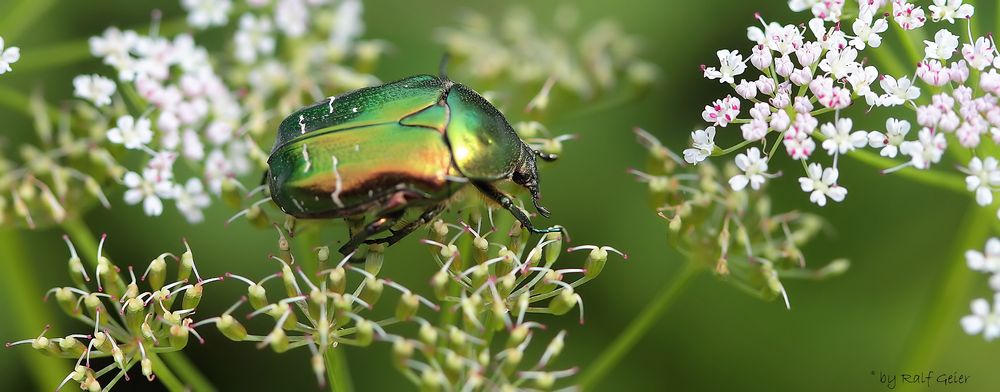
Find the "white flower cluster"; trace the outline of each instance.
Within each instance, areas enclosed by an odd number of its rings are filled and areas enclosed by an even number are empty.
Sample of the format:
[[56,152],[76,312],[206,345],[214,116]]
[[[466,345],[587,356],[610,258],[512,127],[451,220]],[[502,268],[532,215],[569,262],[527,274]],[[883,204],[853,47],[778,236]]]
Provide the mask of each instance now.
[[[845,198],[848,190],[839,184],[838,157],[870,147],[886,158],[903,157],[906,161],[882,172],[888,173],[908,167],[924,170],[939,162],[947,151],[966,162],[967,186],[981,206],[992,204],[994,188],[1000,185],[1000,172],[993,152],[1000,141],[1000,55],[991,36],[973,37],[971,26],[974,7],[959,0],[935,0],[928,6],[930,21],[922,6],[902,0],[859,0],[853,5],[843,1],[790,0],[789,5],[793,11],[811,11],[814,17],[805,25],[768,23],[758,14],[761,27],[749,27],[747,37],[755,43],[748,54],[733,50],[718,50],[719,66],[701,67],[706,78],[730,85],[736,92],[705,106],[702,116],[712,126],[692,133],[693,145],[683,152],[686,162],[697,163],[710,156],[727,154],[757,143],[761,144],[736,157],[737,166],[744,172],[729,180],[733,189],[740,190],[749,184],[754,190],[774,174],[767,173],[767,163],[782,145],[790,158],[802,161],[806,175],[799,178],[802,190],[810,195],[810,200],[823,207],[829,199],[839,202]],[[908,119],[891,117],[882,130],[855,130],[853,120],[840,113],[859,101],[870,110],[902,106],[914,115]],[[882,36],[892,27],[915,58],[920,56],[917,47],[924,46],[923,58],[914,59],[916,66],[909,75],[889,48],[884,46]],[[738,124],[744,141],[730,148],[717,147],[714,136],[730,124]],[[969,26],[965,40],[951,31],[962,18]],[[833,160],[831,164],[816,163],[818,146]],[[915,34],[934,38],[912,43],[905,31],[916,30]],[[881,60],[879,66],[893,71],[890,75],[865,60],[869,57]],[[833,119],[821,119],[819,115],[833,112]],[[752,66],[760,75],[749,75]],[[992,139],[989,146],[981,142]]]
[[961,319],[961,324],[966,333],[970,335],[982,334],[987,342],[1000,337],[1000,238],[993,237],[987,241],[983,252],[976,250],[968,250],[965,255],[969,268],[975,271],[990,274],[989,285],[995,292],[993,307],[986,298],[978,298],[972,301],[971,306],[972,314],[966,316]]
[[5,42],[2,36],[0,38],[0,75],[12,71],[11,65],[20,59],[20,48],[12,46],[5,48]]
[[[182,0],[182,6],[188,13],[188,24],[199,30],[238,20],[238,27],[232,36],[234,63],[224,63],[217,70],[206,50],[198,45],[191,34],[180,34],[171,38],[158,36],[155,26],[151,35],[111,28],[90,40],[90,52],[117,71],[117,82],[102,75],[79,75],[73,81],[75,96],[93,105],[111,123],[105,134],[107,143],[143,153],[146,158],[141,166],[128,169],[119,180],[128,188],[124,197],[128,204],[142,204],[146,215],[157,216],[164,212],[164,200],[172,200],[187,221],[198,222],[204,219],[202,210],[212,204],[210,194],[221,196],[225,192],[242,188],[236,178],[253,172],[263,163],[264,153],[250,136],[256,136],[271,128],[266,124],[281,113],[301,105],[304,93],[323,98],[326,84],[335,84],[342,90],[358,88],[378,81],[372,77],[363,77],[345,67],[334,77],[324,77],[334,65],[320,70],[319,64],[356,49],[356,39],[363,30],[360,1],[280,0],[271,8],[266,1],[248,1],[240,18],[229,18],[234,6],[230,0]],[[287,45],[292,48],[289,61],[275,59],[277,46]],[[177,159],[185,161],[194,170],[174,170]],[[277,106],[266,101],[286,89],[287,95],[277,97]],[[302,70],[289,68],[301,64],[317,64]],[[307,39],[318,34],[324,35],[318,40]],[[278,41],[281,33],[290,41]],[[376,56],[379,49],[367,49]],[[309,50],[296,50],[305,45]]]

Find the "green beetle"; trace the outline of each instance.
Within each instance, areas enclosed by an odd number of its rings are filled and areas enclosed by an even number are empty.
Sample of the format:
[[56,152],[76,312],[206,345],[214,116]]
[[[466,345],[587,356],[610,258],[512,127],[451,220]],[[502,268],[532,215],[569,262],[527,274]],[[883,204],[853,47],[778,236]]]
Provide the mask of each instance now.
[[[536,157],[554,161],[555,156],[535,151],[520,139],[503,115],[480,95],[468,87],[450,80],[442,72],[441,76],[417,75],[379,86],[364,88],[330,98],[299,110],[282,121],[269,158],[267,178],[272,199],[284,212],[297,218],[352,218],[374,213],[374,219],[351,237],[339,252],[347,255],[363,243],[383,243],[391,245],[431,220],[443,210],[451,196],[469,182],[485,196],[510,212],[525,228],[535,233],[559,232],[560,225],[538,230],[532,225],[527,215],[510,197],[495,186],[495,182],[509,180],[526,188],[531,193],[535,209],[546,218],[550,213],[537,203],[540,196]],[[400,227],[395,227],[410,208],[422,209],[419,218]],[[371,237],[388,230],[390,235],[380,238]]]

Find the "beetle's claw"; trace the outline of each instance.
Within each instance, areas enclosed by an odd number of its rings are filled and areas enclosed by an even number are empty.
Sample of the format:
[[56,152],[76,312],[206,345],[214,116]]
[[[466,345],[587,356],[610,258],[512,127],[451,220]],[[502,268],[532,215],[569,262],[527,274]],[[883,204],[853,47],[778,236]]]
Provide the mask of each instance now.
[[547,209],[540,205],[539,205],[537,200],[533,200],[533,202],[534,206],[540,215],[547,218],[550,217],[551,213]]

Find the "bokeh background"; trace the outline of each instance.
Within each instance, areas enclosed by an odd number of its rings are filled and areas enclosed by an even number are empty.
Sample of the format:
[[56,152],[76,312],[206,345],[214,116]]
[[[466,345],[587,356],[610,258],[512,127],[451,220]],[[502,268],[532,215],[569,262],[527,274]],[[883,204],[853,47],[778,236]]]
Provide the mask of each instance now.
[[[1000,346],[963,334],[957,320],[967,312],[969,299],[990,295],[984,278],[972,275],[946,290],[960,298],[943,313],[929,314],[948,266],[960,261],[966,243],[958,228],[971,198],[880,174],[873,168],[848,159],[841,163],[842,179],[851,192],[846,201],[818,210],[789,175],[771,184],[775,209],[820,212],[831,228],[804,250],[813,267],[842,256],[852,261],[848,274],[828,281],[786,281],[793,308],[750,297],[706,274],[696,277],[670,309],[599,387],[608,390],[883,390],[873,372],[956,371],[971,376],[969,385],[937,386],[934,390],[987,390],[1000,388]],[[556,367],[588,366],[650,300],[686,260],[666,245],[667,227],[648,207],[645,186],[634,182],[624,169],[643,164],[646,152],[635,142],[630,128],[641,125],[679,152],[693,127],[701,127],[701,106],[724,93],[720,84],[700,78],[699,64],[714,62],[717,48],[749,49],[744,32],[758,10],[771,20],[803,21],[804,15],[791,15],[784,1],[746,0],[575,1],[583,24],[613,17],[630,33],[643,37],[646,58],[659,66],[662,78],[642,100],[592,114],[548,124],[557,131],[579,133],[583,138],[568,144],[560,162],[544,172],[545,201],[555,220],[571,229],[574,242],[611,244],[630,253],[627,262],[610,261],[600,278],[580,290],[586,304],[587,322],[581,328],[572,317],[542,319],[552,330],[569,329],[567,346]],[[223,207],[209,211],[207,222],[191,227],[171,207],[163,217],[151,218],[119,201],[111,211],[93,210],[84,219],[95,232],[109,234],[109,249],[119,263],[143,265],[162,251],[180,249],[182,236],[188,238],[204,274],[238,271],[251,277],[269,274],[273,266],[264,256],[273,250],[273,233],[238,224],[222,226],[230,212]],[[72,96],[71,77],[103,69],[96,59],[49,67],[47,58],[36,58],[36,49],[85,50],[85,39],[112,24],[124,28],[146,25],[152,8],[162,9],[165,21],[184,17],[176,1],[147,2],[96,0],[84,2],[62,1],[13,36],[0,29],[8,44],[22,47],[22,59],[0,83],[24,92],[40,88],[53,103]],[[40,301],[46,288],[66,284],[66,251],[58,228],[28,232],[6,232],[0,276],[15,267],[29,270],[32,280],[0,278],[0,341],[34,337],[45,322],[52,322],[57,334],[81,329],[60,314],[55,304]],[[507,4],[448,0],[365,0],[366,36],[389,40],[395,48],[376,73],[385,80],[434,70],[443,48],[432,38],[437,27],[454,25],[462,10],[472,8],[500,18]],[[215,384],[227,390],[317,389],[304,349],[280,355],[225,339],[208,331],[209,345],[189,344],[189,356]],[[388,364],[389,345],[377,344],[369,348],[347,350],[352,379],[359,390],[409,389],[411,385]],[[433,265],[413,239],[389,249],[383,273],[423,290]],[[32,383],[28,366],[42,357],[24,347],[0,351],[0,390],[49,389]],[[34,138],[31,118],[0,106],[0,141],[6,155]],[[219,312],[242,293],[242,285],[208,287],[204,309]],[[15,12],[31,0],[0,1],[0,27],[19,23]],[[558,2],[520,1],[542,20],[550,20]],[[929,352],[933,359],[926,369],[905,369],[913,351]],[[941,329],[930,342],[919,338],[929,320]],[[859,116],[864,127],[880,127],[885,117]],[[119,385],[125,389],[157,387],[136,379]],[[24,319],[40,320],[36,328],[22,329]],[[13,259],[11,243],[20,247],[24,257]],[[724,146],[734,143],[730,135],[719,138]],[[120,192],[108,196],[121,201]]]

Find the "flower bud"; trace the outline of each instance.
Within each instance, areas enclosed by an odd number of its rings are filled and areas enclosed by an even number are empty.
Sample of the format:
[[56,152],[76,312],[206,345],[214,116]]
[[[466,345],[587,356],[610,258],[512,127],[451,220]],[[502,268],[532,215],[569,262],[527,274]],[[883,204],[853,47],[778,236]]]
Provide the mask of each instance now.
[[199,282],[193,285],[185,291],[184,297],[182,301],[182,307],[185,309],[191,309],[195,308],[199,304],[202,297],[203,291],[203,284]]
[[145,274],[145,279],[147,279],[150,285],[153,290],[158,290],[162,288],[165,282],[166,276],[166,264],[165,257],[168,255],[165,253],[150,262],[150,264]]
[[524,342],[530,332],[529,328],[525,324],[520,324],[512,329],[509,336],[505,347],[509,349],[510,348],[514,348]]
[[367,346],[371,344],[373,340],[374,334],[374,327],[372,322],[367,320],[360,320],[356,322],[356,328],[355,337],[357,341],[360,346]]
[[359,296],[360,299],[372,306],[374,306],[378,301],[383,291],[384,287],[383,282],[377,278],[367,277],[364,282],[364,286]]
[[512,314],[519,314],[526,311],[529,306],[530,302],[530,292],[526,291],[518,295],[510,309]]
[[172,347],[177,348],[182,348],[186,346],[188,341],[189,334],[189,330],[185,327],[179,324],[172,324],[169,329],[169,342]]
[[55,297],[61,309],[69,316],[74,317],[80,315],[80,310],[77,306],[77,296],[73,293],[71,289],[67,287],[55,289]]
[[489,277],[489,269],[487,265],[483,264],[480,264],[473,267],[470,275],[471,281],[471,289],[477,289],[483,286],[486,282]]
[[296,313],[292,311],[290,305],[286,302],[278,302],[275,306],[270,309],[267,313],[277,321],[285,320],[279,325],[275,328],[296,329],[297,318]]
[[411,292],[404,292],[401,296],[397,305],[395,314],[397,319],[402,320],[410,320],[417,312],[419,305],[419,300],[417,296]]
[[295,297],[301,295],[299,288],[297,284],[295,275],[289,265],[283,262],[282,263],[282,272],[281,276],[286,292],[287,297]]
[[515,347],[516,348],[510,348],[505,350],[506,354],[501,365],[501,369],[503,373],[509,377],[511,375],[515,372],[520,363],[523,358],[523,351]]
[[79,356],[85,353],[86,349],[86,345],[85,345],[73,336],[67,336],[62,339],[59,343],[59,347],[62,352],[69,355],[74,356]]
[[554,241],[547,245],[544,250],[545,262],[550,265],[557,260],[562,249],[563,241],[563,237],[561,232],[555,232],[551,233],[547,233],[545,236],[545,241]]
[[430,324],[425,322],[420,326],[418,333],[420,340],[424,343],[426,347],[431,348],[435,347],[437,340],[438,334],[437,329]]
[[511,251],[505,247],[502,247],[498,253],[498,257],[503,257],[500,261],[495,264],[495,275],[499,277],[507,276],[512,272],[514,268],[514,264],[515,254]]
[[414,345],[409,341],[405,339],[398,339],[393,344],[393,362],[397,367],[404,368],[406,364],[412,357],[414,350]]
[[246,217],[249,222],[256,227],[260,228],[264,228],[270,225],[271,221],[267,214],[261,209],[259,205],[253,204],[246,209]]
[[241,208],[243,198],[240,194],[239,188],[240,186],[238,182],[234,179],[228,177],[223,179],[221,186],[221,198],[226,205],[235,210]]
[[236,341],[242,341],[246,339],[248,334],[244,326],[228,314],[222,314],[216,321],[216,325],[219,331],[225,336],[231,340]]
[[336,325],[345,325],[349,320],[349,316],[353,303],[351,299],[346,295],[340,295],[334,294],[333,301],[334,321]]
[[384,253],[385,245],[381,244],[372,244],[369,245],[364,264],[364,269],[369,273],[373,275],[378,275],[382,267],[384,260]]
[[489,321],[489,326],[494,330],[498,331],[503,329],[506,325],[505,318],[508,314],[506,307],[503,302],[497,301],[493,301],[491,305],[491,312],[488,319]]
[[141,365],[141,373],[148,379],[146,380],[152,381],[154,376],[153,374],[152,363],[150,359],[146,358],[142,358],[140,363]]
[[178,272],[178,281],[188,281],[193,270],[196,274],[196,278],[201,279],[197,275],[196,267],[195,266],[192,251],[185,240],[186,251],[182,255],[180,264]]
[[328,278],[330,282],[328,286],[328,290],[335,293],[342,294],[345,292],[347,283],[346,276],[346,270],[342,267],[337,266],[329,271]]
[[444,376],[437,371],[430,367],[426,367],[422,372],[421,377],[421,391],[438,391],[442,389],[442,384],[444,381]]
[[436,299],[443,301],[448,296],[452,282],[447,273],[443,270],[440,270],[432,276],[431,283]]
[[514,275],[509,273],[502,276],[497,280],[497,287],[499,296],[503,298],[507,298],[512,292],[515,287],[516,283],[516,279]]
[[248,299],[250,304],[253,309],[258,310],[268,305],[268,300],[266,296],[266,290],[261,285],[257,284],[252,285],[248,286]]
[[460,351],[464,349],[467,343],[467,339],[465,335],[461,330],[454,326],[451,326],[449,330],[448,340],[452,349]]
[[461,372],[464,364],[461,357],[453,351],[449,351],[445,354],[444,367],[447,374],[452,378],[457,377]]
[[549,309],[552,314],[557,315],[563,315],[573,308],[577,302],[577,297],[571,287],[565,287],[549,302]]
[[288,350],[289,342],[288,338],[286,334],[282,328],[276,327],[268,334],[266,338],[270,346],[274,352],[278,353],[282,353]]
[[145,319],[146,314],[145,307],[142,301],[137,298],[131,298],[125,302],[124,308],[126,323],[130,330],[138,330]]

